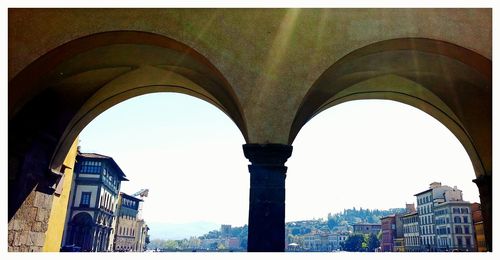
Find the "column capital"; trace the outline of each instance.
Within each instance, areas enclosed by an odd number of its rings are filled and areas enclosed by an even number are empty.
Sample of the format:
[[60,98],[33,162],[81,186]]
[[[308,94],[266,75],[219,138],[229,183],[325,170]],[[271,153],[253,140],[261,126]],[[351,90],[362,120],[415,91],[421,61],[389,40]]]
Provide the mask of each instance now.
[[484,231],[486,242],[487,251],[492,251],[492,178],[491,173],[482,175],[472,181],[477,185],[479,191],[479,195],[481,203],[481,211],[483,219]]
[[243,147],[245,157],[254,165],[283,165],[292,154],[293,147],[290,145],[270,143],[268,144],[244,144]]
[[477,179],[472,180],[478,187],[480,186],[487,185],[491,185],[492,183],[492,176],[490,175],[482,175],[476,178]]

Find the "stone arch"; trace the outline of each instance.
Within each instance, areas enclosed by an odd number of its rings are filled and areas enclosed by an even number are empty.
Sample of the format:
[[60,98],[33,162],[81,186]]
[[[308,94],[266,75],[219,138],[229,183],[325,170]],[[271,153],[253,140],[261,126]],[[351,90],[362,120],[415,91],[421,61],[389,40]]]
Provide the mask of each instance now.
[[420,109],[436,118],[455,134],[464,146],[473,162],[477,177],[491,173],[491,117],[492,113],[491,70],[491,61],[472,51],[446,42],[420,38],[404,38],[378,42],[352,52],[338,61],[324,72],[316,81],[305,96],[295,116],[289,135],[289,143],[293,142],[301,127],[314,116],[328,108],[345,101],[364,99],[388,99],[409,104]]
[[330,67],[316,80],[303,99],[290,129],[289,142],[291,144],[303,125],[314,116],[331,107],[344,102],[363,99],[386,99],[401,102],[415,107],[434,117],[449,129],[462,144],[472,161],[480,194],[487,241],[491,242],[491,221],[492,129],[492,83],[491,60],[471,50],[444,41],[422,38],[400,38],[374,43],[356,50],[343,57]]
[[93,231],[94,223],[92,216],[86,212],[80,212],[73,217],[68,227],[69,228],[68,232],[69,234],[67,239],[66,244],[70,245],[74,245],[80,247],[82,251],[91,251],[92,244],[91,242],[93,238],[92,231]]
[[112,31],[94,34],[73,40],[54,49],[37,59],[14,77],[9,83],[9,217],[10,220],[34,187],[39,191],[50,194],[52,185],[46,176],[61,171],[63,161],[73,141],[81,130],[95,117],[112,106],[130,98],[148,93],[163,92],[179,92],[196,97],[215,105],[233,120],[247,141],[246,121],[240,104],[232,87],[225,78],[209,60],[192,48],[171,38],[147,32],[131,31]]

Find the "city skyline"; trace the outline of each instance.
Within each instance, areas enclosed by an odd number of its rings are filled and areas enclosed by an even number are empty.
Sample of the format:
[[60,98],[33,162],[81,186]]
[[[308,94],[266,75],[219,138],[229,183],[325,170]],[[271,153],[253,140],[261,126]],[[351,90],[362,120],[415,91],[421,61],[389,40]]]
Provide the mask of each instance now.
[[[293,144],[294,151],[287,163],[286,221],[317,218],[323,218],[344,208],[392,208],[403,207],[405,203],[414,203],[413,194],[426,189],[431,182],[438,181],[450,186],[456,186],[464,192],[464,201],[479,202],[477,189],[472,181],[474,177],[471,162],[462,146],[449,130],[432,117],[412,107],[391,101],[370,100],[344,103],[321,113],[305,125]],[[250,163],[244,158],[241,145],[245,142],[238,129],[224,113],[206,102],[182,94],[162,93],[141,96],[121,103],[104,112],[87,126],[80,135],[82,151],[106,154],[114,158],[131,181],[123,183],[122,190],[132,192],[148,187],[151,191],[144,214],[152,222],[186,223],[198,221],[208,221],[221,224],[242,225],[247,223],[249,173],[245,167]],[[385,184],[385,188],[397,182],[401,192],[384,193],[384,186],[370,187],[389,176],[392,181]],[[354,182],[361,173],[365,181],[356,186],[370,196],[353,193],[344,184]],[[455,178],[443,178],[450,172],[456,172]],[[400,193],[414,186],[414,192],[410,194]],[[328,136],[341,136],[347,138],[332,140]],[[406,167],[405,174],[398,174]],[[403,182],[410,182],[413,186],[408,186]],[[167,205],[160,208],[154,205]]]

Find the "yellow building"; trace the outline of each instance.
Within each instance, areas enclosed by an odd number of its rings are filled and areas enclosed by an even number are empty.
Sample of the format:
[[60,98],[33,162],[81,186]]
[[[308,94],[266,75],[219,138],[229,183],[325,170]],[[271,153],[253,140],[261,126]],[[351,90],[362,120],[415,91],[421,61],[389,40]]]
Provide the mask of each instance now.
[[477,251],[480,252],[486,252],[488,251],[486,245],[483,222],[481,220],[480,222],[474,223],[474,226],[476,238]]
[[400,238],[395,238],[394,241],[393,252],[405,252],[405,250],[404,237]]
[[73,172],[77,154],[78,138],[73,143],[65,159],[63,164],[65,167],[63,178],[57,188],[53,199],[52,208],[48,224],[48,228],[46,232],[45,242],[43,248],[43,252],[59,252],[60,250],[65,225],[69,199],[73,178]]

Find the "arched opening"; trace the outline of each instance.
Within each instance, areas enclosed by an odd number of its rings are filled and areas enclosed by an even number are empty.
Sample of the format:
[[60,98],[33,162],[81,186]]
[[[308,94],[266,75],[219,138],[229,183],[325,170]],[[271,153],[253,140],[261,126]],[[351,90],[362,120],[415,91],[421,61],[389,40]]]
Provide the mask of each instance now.
[[[477,188],[470,180],[474,172],[471,162],[462,145],[450,131],[438,121],[414,107],[398,102],[383,100],[358,100],[340,104],[324,111],[310,121],[301,131],[294,143],[294,155],[288,160],[287,189],[287,215],[288,243],[298,243],[300,250],[322,251],[345,250],[338,240],[350,231],[358,233],[350,229],[357,222],[380,224],[380,218],[391,215],[390,211],[405,212],[405,204],[414,204],[416,210],[418,204],[414,195],[428,188],[429,184],[436,181],[451,187],[457,186],[463,193],[463,200],[471,203],[479,201]],[[314,238],[321,235],[331,238],[328,243],[322,243]],[[386,241],[385,251],[392,251],[393,241]],[[410,246],[411,250],[423,250]],[[383,240],[381,236],[379,241],[381,245]],[[299,220],[310,220],[303,223]]]
[[133,31],[115,31],[95,34],[74,40],[60,46],[39,58],[14,77],[9,83],[9,173],[9,206],[8,215],[10,224],[14,220],[24,223],[29,223],[35,219],[26,218],[26,212],[42,207],[49,212],[56,183],[68,168],[64,164],[64,160],[74,141],[83,128],[99,115],[111,107],[128,99],[149,93],[172,92],[186,94],[203,100],[215,106],[231,119],[239,129],[245,139],[247,139],[246,124],[239,102],[233,89],[218,70],[203,56],[188,46],[167,37],[150,33]]
[[289,138],[290,144],[294,140],[301,127],[312,118],[328,108],[347,101],[366,99],[384,99],[398,101],[415,107],[434,117],[451,131],[464,147],[472,163],[481,199],[483,216],[485,224],[487,243],[491,243],[491,172],[492,128],[491,61],[472,51],[453,44],[435,40],[418,38],[404,38],[384,41],[372,44],[352,52],[338,61],[322,74],[305,96],[293,122]]
[[[405,201],[409,203],[414,201],[414,194],[427,187],[430,182],[442,180],[443,184],[456,185],[464,191],[464,200],[472,202],[479,200],[477,188],[470,180],[474,173],[474,169],[466,151],[456,137],[442,124],[430,116],[411,106],[398,102],[376,99],[378,100],[360,100],[343,103],[326,110],[306,124],[294,143],[295,152],[288,162],[287,190],[295,189],[294,195],[288,195],[288,204],[302,203],[295,206],[296,209],[309,207],[316,208],[318,204],[310,203],[313,196],[326,201],[331,198],[334,207],[349,208],[349,205],[366,208],[371,204],[375,205],[383,200],[379,194],[400,199],[403,207]],[[351,197],[366,193],[358,190],[357,180],[362,188],[365,184],[382,189],[378,193],[363,200],[354,201]],[[318,188],[313,191],[314,195],[302,194],[297,190],[302,184],[306,187],[316,182]],[[309,211],[305,210],[301,212],[287,211],[289,216],[296,215],[292,220]],[[326,216],[328,211],[316,213],[314,217]],[[391,208],[390,204],[379,203],[380,207]],[[411,185],[416,185],[422,183],[417,187],[413,186],[415,190],[411,190]],[[302,201],[298,196],[304,196]]]
[[[138,96],[116,105],[101,114],[90,123],[79,135],[81,153],[96,153],[111,156],[125,173],[128,181],[121,182],[120,192],[130,195],[144,188],[148,189],[149,196],[144,198],[144,205],[141,215],[150,229],[149,234],[153,249],[174,250],[168,243],[182,243],[186,238],[192,248],[183,248],[177,250],[206,250],[207,246],[197,238],[219,228],[221,224],[228,224],[235,228],[242,227],[248,223],[248,195],[246,191],[249,185],[245,159],[241,154],[241,144],[244,140],[232,122],[218,109],[201,100],[183,94],[171,93],[156,93]],[[131,236],[137,236],[137,230],[131,229],[121,232],[121,216],[117,221],[117,232],[113,249],[119,251],[131,244],[123,241]],[[230,246],[235,250],[245,250],[241,245],[244,239],[239,239]],[[129,223],[135,219],[127,216],[123,223]],[[166,242],[170,247],[164,248]]]
[[77,214],[73,217],[69,226],[68,227],[68,232],[69,234],[66,243],[79,247],[83,251],[87,252],[92,251],[92,247],[91,242],[93,238],[93,234],[92,234],[94,226],[93,223],[94,223],[93,218],[89,213],[83,212]]

